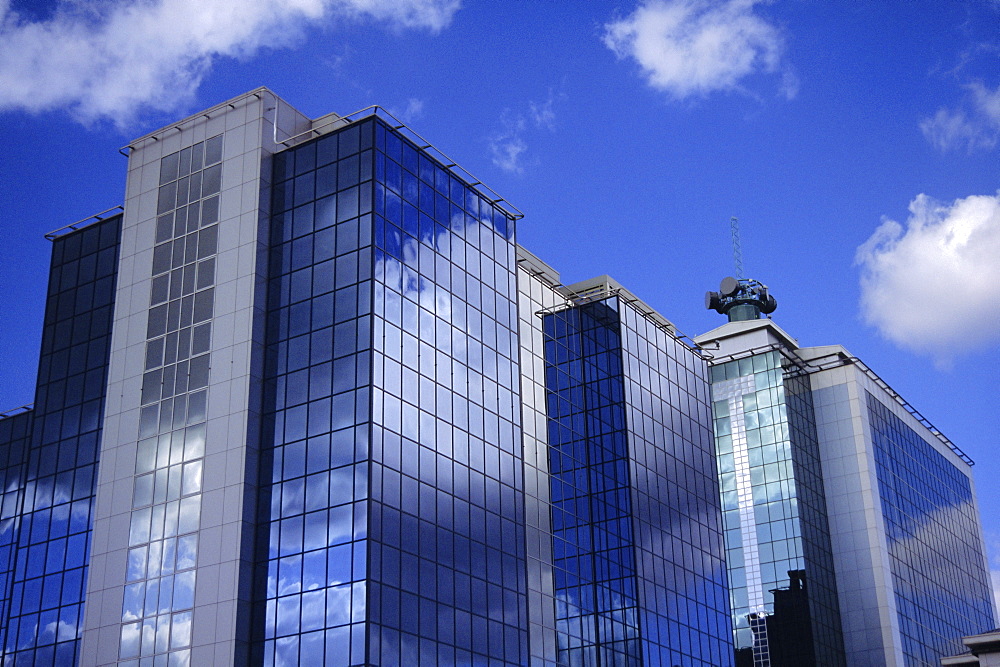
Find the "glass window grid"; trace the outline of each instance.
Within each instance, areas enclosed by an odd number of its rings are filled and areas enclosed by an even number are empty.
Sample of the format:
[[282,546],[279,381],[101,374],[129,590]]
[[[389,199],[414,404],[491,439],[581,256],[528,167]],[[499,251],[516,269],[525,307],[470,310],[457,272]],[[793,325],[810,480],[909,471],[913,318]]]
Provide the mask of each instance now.
[[[515,448],[520,422],[518,397],[510,388],[516,375],[516,305],[508,299],[514,288],[513,245],[498,232],[479,233],[479,222],[452,226],[452,206],[464,202],[463,216],[474,203],[477,216],[487,212],[492,230],[494,210],[454,185],[442,167],[430,161],[425,164],[425,186],[434,183],[443,208],[425,216],[426,241],[420,251],[394,212],[393,189],[369,181],[372,138],[382,143],[418,172],[418,152],[382,125],[362,122],[275,156],[266,400],[276,408],[266,432],[275,432],[271,466],[275,483],[262,503],[273,523],[267,551],[281,548],[281,533],[270,513],[289,482],[295,499],[302,461],[314,439],[322,444],[327,416],[323,385],[334,382],[332,397],[354,406],[353,420],[333,435],[341,445],[332,450],[335,466],[349,465],[355,452],[343,445],[356,441],[358,461],[367,458],[366,427],[350,428],[350,424],[369,421],[372,409],[389,416],[373,434],[372,457],[390,464],[372,468],[372,494],[415,494],[423,500],[403,507],[415,513],[371,502],[369,533],[403,523],[429,527],[422,507],[433,507],[430,490],[456,472],[462,492],[477,499],[467,514],[443,493],[441,508],[466,526],[491,524],[499,535],[513,531],[519,554],[488,548],[486,535],[449,548],[459,559],[495,562],[503,587],[459,571],[457,589],[509,590],[515,599],[500,606],[518,612],[499,619],[468,613],[443,627],[469,627],[456,638],[438,637],[434,627],[393,628],[393,600],[433,607],[438,593],[390,582],[367,591],[367,611],[356,620],[382,619],[382,591],[386,591],[385,622],[373,624],[368,658],[389,660],[391,655],[471,656],[474,652],[522,656],[523,581],[516,559],[524,559],[522,527],[506,515],[524,512],[516,492],[521,483]],[[281,630],[279,599],[290,610],[302,596],[293,588],[261,605],[266,631],[277,637],[260,648],[265,663],[321,649],[320,631],[291,624]],[[467,337],[484,341],[488,355],[477,348],[460,362],[438,352],[455,329],[437,314],[438,300],[458,293],[465,298],[457,302]],[[457,412],[462,428],[446,438],[462,442],[463,462],[447,473],[424,441],[438,435],[432,414]],[[372,537],[368,558],[372,572],[382,572],[384,563],[417,560],[426,570],[435,559],[426,558],[427,540],[386,546]],[[365,351],[373,338],[399,341],[400,354],[367,356]],[[258,580],[262,589],[278,591],[281,553]],[[507,384],[480,384],[484,363],[497,367]],[[364,626],[354,623],[351,652],[365,651]],[[482,626],[483,646],[468,646],[472,626]],[[505,446],[495,457],[481,440],[493,436]],[[493,477],[470,473],[466,464],[474,460]],[[463,395],[452,390],[451,371],[463,380]],[[367,397],[366,386],[373,382],[387,391]],[[500,226],[506,235],[514,232],[504,216]],[[400,481],[385,485],[382,470]],[[483,289],[484,266],[489,272],[489,289]],[[470,376],[476,402],[467,399]],[[404,380],[421,392],[402,391]],[[373,155],[384,167],[384,150]],[[449,235],[433,243],[431,234]],[[350,319],[356,302],[360,317]],[[366,288],[374,276],[376,292]],[[371,319],[371,300],[378,310]]]
[[736,650],[756,650],[758,660],[767,652],[765,634],[755,635],[746,616],[751,612],[747,596],[747,577],[760,576],[766,613],[774,613],[773,589],[788,588],[790,570],[805,570],[815,658],[824,664],[843,664],[844,653],[822,479],[808,377],[788,374],[781,353],[774,351],[712,366],[711,375],[714,386],[741,378],[752,378],[752,390],[732,399],[741,402],[748,449],[756,538],[759,551],[759,573],[749,572],[744,557],[741,532],[750,528],[741,525],[739,505],[736,496],[730,416],[725,400],[716,401],[713,406],[734,629]]
[[810,615],[813,620],[813,640],[818,662],[829,664],[843,664],[845,657],[839,603],[835,578],[822,472],[811,387],[808,376],[790,373],[789,362],[783,360],[784,374],[784,394],[790,441],[796,445],[792,450],[792,470],[788,471],[786,465],[782,475],[791,472],[796,482],[796,493],[801,520],[802,544],[802,557],[811,569],[808,573],[807,590]]
[[[376,520],[381,530],[372,547],[373,579],[379,581],[371,596],[380,602],[375,619],[382,627],[371,657],[387,663],[432,655],[449,662],[478,656],[520,663],[526,659],[523,506],[521,496],[519,396],[511,390],[517,371],[516,304],[514,300],[513,225],[471,188],[419,153],[419,149],[380,124],[376,131],[375,183],[376,309],[374,374],[376,428],[373,443],[373,536]],[[451,566],[437,570],[439,587],[418,586],[408,573],[434,570],[441,561]],[[428,611],[424,617],[443,621],[417,624],[398,606],[415,604]],[[409,543],[407,526],[416,528],[422,539]],[[448,589],[454,581],[455,601]]]
[[629,445],[633,476],[633,502],[637,537],[635,547],[645,665],[701,664],[705,666],[729,664],[731,628],[728,610],[728,588],[712,433],[709,427],[709,388],[707,363],[630,305],[619,302]]
[[995,626],[988,570],[984,560],[978,519],[968,477],[923,439],[887,406],[866,390],[867,407],[873,443],[881,506],[886,526],[886,535],[903,652],[907,661],[916,663],[935,662],[942,656],[962,652],[961,637],[983,632]]
[[96,470],[110,338],[121,216],[115,216],[54,240],[35,403],[30,438],[17,505],[4,510],[15,512],[17,525],[10,554],[10,604],[0,622],[5,627],[4,650],[9,659],[39,665],[76,663],[83,610]]
[[7,620],[9,616],[18,537],[19,517],[23,501],[25,469],[31,441],[33,418],[33,410],[0,419],[0,647],[6,647]]
[[[268,299],[267,352],[265,362],[265,444],[261,463],[272,484],[261,487],[258,521],[271,527],[258,540],[254,624],[263,640],[253,644],[254,657],[267,665],[326,660],[327,664],[364,663],[366,644],[368,495],[368,455],[371,366],[371,123],[361,123],[275,155]],[[337,178],[341,158],[355,165]],[[368,168],[362,171],[359,153],[363,146]],[[326,178],[333,167],[333,182]]]
[[549,452],[558,651],[559,661],[573,664],[599,660],[602,655],[618,664],[642,664],[638,595],[631,514],[632,498],[625,414],[620,322],[616,298],[564,310],[544,317],[549,426]]
[[553,548],[549,478],[543,320],[539,313],[543,310],[565,305],[565,299],[547,282],[520,266],[517,271],[523,438],[523,447],[526,548],[528,575],[528,616],[530,661],[551,666],[557,663],[554,577],[553,572]]
[[189,664],[201,502],[207,391],[210,367],[211,320],[214,307],[215,257],[218,250],[218,205],[221,188],[222,134],[161,158],[144,373],[140,399],[141,408],[122,617],[119,651],[120,662],[131,667],[166,665],[182,667]]
[[[572,402],[589,400],[599,416],[601,401],[618,400],[625,406],[624,418],[610,420],[623,435],[615,449],[627,455],[628,469],[617,474],[628,484],[638,533],[632,543],[636,569],[638,617],[631,622],[642,629],[637,660],[650,664],[727,664],[732,659],[728,647],[730,629],[725,606],[726,579],[717,510],[700,513],[706,525],[690,530],[688,512],[679,509],[700,504],[718,508],[717,487],[713,475],[710,434],[704,426],[708,394],[705,364],[637,312],[611,299],[603,318],[617,325],[592,328],[597,334],[575,346],[549,346],[547,359],[569,365],[571,373],[548,375],[549,386],[569,395],[554,407],[558,415],[572,415]],[[606,379],[607,371],[593,373],[594,392],[573,392],[574,382],[566,378],[591,366],[574,366],[575,361],[587,348],[598,363],[592,367],[607,366],[607,358],[596,352],[601,346],[618,347],[621,355],[617,373],[623,372],[620,389]],[[561,519],[555,509],[557,499],[567,495],[566,485],[560,486],[560,471],[567,467],[567,457],[552,462],[554,519],[557,536]],[[550,432],[550,456],[561,443],[572,442],[572,428],[560,428]],[[558,313],[546,317],[551,334],[567,336],[572,327],[558,321]],[[588,544],[578,530],[565,541],[555,540],[556,557],[571,544]],[[703,586],[685,596],[677,582],[700,580]],[[677,534],[663,534],[663,526],[684,526]],[[668,453],[661,443],[671,441],[683,445]],[[686,503],[675,497],[689,490],[693,498]],[[677,489],[666,503],[662,492],[665,488]],[[617,331],[618,342],[607,331]],[[615,626],[600,628],[612,632]]]

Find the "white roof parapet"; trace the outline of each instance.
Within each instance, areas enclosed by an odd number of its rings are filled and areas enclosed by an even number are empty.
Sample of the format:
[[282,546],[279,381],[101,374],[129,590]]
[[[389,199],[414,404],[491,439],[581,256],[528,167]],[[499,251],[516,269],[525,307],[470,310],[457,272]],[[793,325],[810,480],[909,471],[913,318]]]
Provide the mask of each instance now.
[[[974,466],[974,461],[867,365],[841,345],[832,345],[802,348],[788,346],[781,343],[770,344],[712,358],[713,365],[773,351],[779,352],[794,365],[794,369],[785,370],[790,375],[812,374],[844,366],[854,366],[887,394],[901,407],[905,410],[934,437],[948,448],[969,466]],[[695,341],[700,345],[724,337],[717,334],[719,330],[725,328],[729,324],[696,337]],[[771,328],[781,331],[775,324]],[[767,320],[759,320],[755,322],[770,322]],[[743,321],[730,324],[745,324]]]
[[581,304],[603,299],[612,296],[617,296],[629,304],[643,315],[665,329],[673,336],[679,338],[684,336],[678,332],[675,325],[608,275],[603,275],[567,286],[572,301],[576,304]]
[[[263,110],[272,112],[273,140],[275,144],[290,147],[372,116],[392,121],[391,125],[396,131],[405,133],[408,139],[430,154],[445,168],[464,181],[495,206],[500,207],[507,215],[515,220],[523,218],[524,214],[512,204],[398,119],[384,107],[372,105],[346,115],[330,113],[315,119],[309,119],[268,88],[262,86],[136,139],[118,150],[126,157],[140,145],[150,141],[158,141],[169,131],[179,131],[191,124],[212,118],[217,113],[232,109],[252,98],[263,102],[265,95],[270,95],[275,106]],[[284,139],[278,139],[279,126],[278,117],[282,105],[299,116],[305,129],[292,133]]]
[[262,86],[201,111],[142,136],[132,141],[120,149],[123,155],[128,155],[125,150],[133,150],[148,140],[159,141],[162,135],[171,130],[178,131],[195,122],[212,118],[219,111],[229,109],[235,109],[237,105],[251,97],[261,100],[265,93],[287,104],[267,88]]
[[553,268],[521,245],[516,245],[516,259],[518,264],[534,276],[538,277],[556,288],[562,288],[560,280],[560,274]]
[[[996,657],[1000,654],[1000,628],[985,633],[963,637],[962,641],[969,651],[963,654],[952,656],[942,657],[939,663],[943,666],[965,666],[970,667],[982,664],[995,664]],[[980,657],[988,658],[988,662],[981,662]]]
[[788,348],[794,350],[799,348],[798,341],[785,331],[772,320],[768,318],[728,322],[714,329],[694,337],[693,339],[698,345],[702,345],[743,335],[756,331],[765,331]]

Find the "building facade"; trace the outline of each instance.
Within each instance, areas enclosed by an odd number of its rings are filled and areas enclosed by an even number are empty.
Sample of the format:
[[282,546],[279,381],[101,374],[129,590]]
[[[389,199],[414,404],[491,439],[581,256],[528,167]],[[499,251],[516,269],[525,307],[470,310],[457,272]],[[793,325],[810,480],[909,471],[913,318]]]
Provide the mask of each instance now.
[[568,287],[572,295],[570,307],[548,311],[543,318],[549,422],[549,446],[557,628],[561,663],[628,665],[730,664],[726,610],[727,587],[709,416],[706,360],[678,340],[673,326],[606,276]]
[[818,664],[877,665],[929,665],[961,649],[961,637],[994,628],[995,614],[969,459],[858,359],[839,346],[803,348],[770,319],[759,319],[762,293],[745,291],[742,281],[738,289],[723,284],[722,309],[730,303],[750,308],[728,323],[694,339],[713,355],[712,390],[738,663],[750,665],[798,665],[805,654]]
[[605,281],[602,296],[559,285],[558,274],[515,244],[520,213],[410,131],[374,110],[311,120],[260,88],[131,142],[123,211],[53,233],[53,260],[35,406],[0,419],[0,460],[4,484],[0,508],[0,629],[4,664],[165,666],[216,665],[578,664],[727,665],[731,651],[717,479],[711,449],[707,363],[666,322]]
[[[737,647],[745,657],[755,653],[756,659],[746,663],[803,664],[844,665],[844,659],[824,490],[808,383],[804,377],[786,377],[787,363],[776,350],[716,364],[712,368],[713,410],[727,540],[727,553]],[[785,610],[784,615],[806,621],[801,628],[792,627],[783,633],[765,618],[777,614],[778,592],[792,585],[793,580],[802,582],[799,606]],[[787,651],[804,654],[797,661],[785,661],[774,654]]]
[[107,371],[113,325],[114,289],[118,262],[122,215],[113,215],[79,230],[53,237],[51,265],[34,409],[0,420],[0,450],[4,455],[4,484],[0,539],[4,614],[2,628],[5,662],[32,664],[72,664],[79,659],[79,630],[84,613],[88,576],[93,564],[91,560],[99,467],[107,389]]

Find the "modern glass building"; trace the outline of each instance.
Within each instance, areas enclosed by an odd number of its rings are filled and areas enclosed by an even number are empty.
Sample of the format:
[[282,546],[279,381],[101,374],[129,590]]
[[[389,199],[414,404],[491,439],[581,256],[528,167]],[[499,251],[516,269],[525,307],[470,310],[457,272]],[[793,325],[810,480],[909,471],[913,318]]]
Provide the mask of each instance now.
[[707,363],[677,339],[673,326],[606,277],[569,287],[576,296],[571,306],[544,314],[546,374],[557,631],[560,661],[574,665],[730,665],[726,578],[708,406]]
[[925,665],[962,650],[961,636],[992,630],[996,619],[969,459],[855,356],[838,346],[804,348],[769,319],[758,319],[767,298],[766,288],[754,281],[726,279],[721,294],[710,293],[706,304],[729,314],[730,322],[695,339],[712,356],[712,392],[738,665]]
[[731,655],[718,485],[711,449],[707,364],[667,323],[616,285],[563,287],[554,271],[516,245],[518,211],[411,132],[376,109],[310,120],[265,89],[258,89],[131,142],[125,204],[112,215],[53,232],[52,268],[35,406],[0,416],[0,647],[3,665],[344,665],[726,665]]

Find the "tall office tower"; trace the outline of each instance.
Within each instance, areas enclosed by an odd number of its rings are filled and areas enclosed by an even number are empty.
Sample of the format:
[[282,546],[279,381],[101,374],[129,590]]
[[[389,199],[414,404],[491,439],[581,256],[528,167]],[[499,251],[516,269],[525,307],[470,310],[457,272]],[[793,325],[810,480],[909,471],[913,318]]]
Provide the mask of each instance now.
[[[310,120],[262,87],[131,142],[124,212],[54,232],[52,269],[35,407],[0,416],[0,628],[4,664],[161,666],[224,665],[570,664],[580,656],[630,658],[630,664],[724,664],[730,652],[715,471],[708,451],[706,364],[634,301],[609,294],[593,304],[558,284],[558,275],[514,244],[518,212],[414,134],[377,110]],[[601,322],[605,332],[544,330],[545,323],[612,308],[621,322]],[[607,404],[548,381],[562,374],[581,387],[613,391]],[[607,378],[547,352],[570,349]],[[564,420],[561,400],[575,406],[575,419]],[[578,339],[606,347],[595,356]]]
[[708,293],[706,305],[728,315],[730,322],[694,339],[712,355],[712,390],[738,659],[749,665],[802,665],[811,650],[815,664],[884,665],[930,665],[961,648],[961,636],[993,629],[995,616],[969,459],[866,366],[840,346],[803,348],[770,319],[759,319],[762,312],[774,311],[775,301],[757,281],[726,278],[719,293]]
[[[298,146],[276,160],[275,175],[286,175],[284,205],[276,196],[272,231],[272,267],[270,312],[268,380],[275,379],[275,404],[267,602],[264,655],[282,664],[316,654],[326,635],[327,651],[339,649],[343,640],[323,631],[333,621],[352,621],[350,662],[380,664],[462,664],[487,659],[516,664],[527,660],[524,542],[514,235],[513,219],[384,123],[363,119],[327,138]],[[353,547],[354,568],[330,571],[330,563],[346,563]],[[322,591],[323,584],[342,579],[352,585]],[[319,476],[313,476],[312,447],[320,453]],[[331,148],[339,142],[339,159],[331,164]],[[289,560],[295,577],[284,575]]]
[[111,334],[121,215],[113,215],[76,231],[68,227],[51,234],[52,256],[34,408],[0,420],[0,449],[4,470],[3,503],[0,518],[0,559],[3,613],[0,635],[3,639],[3,664],[73,664],[79,657],[77,637],[83,613],[95,508],[95,496]]
[[679,340],[674,326],[605,276],[568,287],[571,305],[544,314],[544,329],[554,570],[559,657],[562,664],[669,665],[730,665],[725,569],[708,406],[707,362]]

